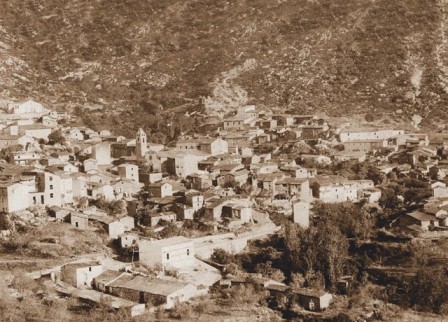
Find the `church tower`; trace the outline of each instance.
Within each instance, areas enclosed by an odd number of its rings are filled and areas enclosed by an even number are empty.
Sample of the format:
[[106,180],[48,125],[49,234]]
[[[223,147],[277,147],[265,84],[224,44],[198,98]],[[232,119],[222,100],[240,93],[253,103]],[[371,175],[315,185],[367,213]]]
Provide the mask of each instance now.
[[147,137],[146,133],[141,129],[140,127],[136,135],[136,154],[137,158],[140,158],[145,156],[148,150],[147,141]]

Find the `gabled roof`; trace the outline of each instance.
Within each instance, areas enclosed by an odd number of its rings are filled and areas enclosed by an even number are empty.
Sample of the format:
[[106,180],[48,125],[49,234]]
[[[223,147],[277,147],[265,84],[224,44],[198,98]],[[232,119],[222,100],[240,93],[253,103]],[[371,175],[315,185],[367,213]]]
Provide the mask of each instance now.
[[106,270],[101,274],[99,276],[95,277],[95,281],[100,283],[107,284],[113,281],[123,274],[124,274],[123,272],[110,270]]
[[321,298],[323,296],[330,293],[328,293],[324,291],[315,290],[307,289],[300,289],[295,292],[297,294],[309,297]]
[[113,287],[119,287],[129,281],[133,279],[133,277],[132,275],[127,273],[124,273],[116,279],[111,282],[108,283],[108,286]]
[[158,181],[160,182],[156,182],[149,185],[150,188],[159,188],[167,184],[171,186],[173,186],[169,183],[164,181]]
[[321,186],[326,186],[337,185],[350,184],[350,182],[345,178],[341,176],[335,175],[331,175],[327,176],[318,176],[315,178],[311,178],[310,181],[312,183],[316,183],[320,185]]
[[437,220],[437,219],[434,215],[428,214],[419,211],[415,211],[417,212],[414,212],[407,214],[406,215],[418,220],[422,222],[425,222],[433,220]]
[[69,267],[74,268],[76,269],[89,267],[94,266],[101,266],[101,264],[97,262],[93,261],[91,261],[89,262],[71,263],[64,265],[64,267]]
[[147,277],[139,276],[135,276],[133,279],[126,282],[119,287],[128,289],[135,290],[142,292],[164,296],[168,296],[172,294],[185,288],[188,284],[175,281],[158,279],[152,279]]
[[302,184],[310,179],[300,178],[292,178],[288,177],[278,182],[280,184],[288,184],[293,185]]
[[231,172],[225,175],[235,176],[248,175],[250,172],[249,171],[245,169],[240,169],[242,170],[238,170],[234,172]]
[[158,156],[160,157],[169,158],[184,157],[195,156],[204,157],[209,156],[209,154],[199,150],[193,149],[184,150],[180,149],[173,149],[171,150],[165,150],[158,152]]
[[257,174],[257,180],[262,181],[270,182],[275,180],[278,179],[282,179],[286,177],[285,173],[281,172],[275,172],[275,173]]
[[178,245],[192,242],[192,240],[188,238],[181,236],[174,236],[176,237],[172,237],[165,239],[155,240],[151,241],[151,243],[160,247],[164,247],[169,246]]

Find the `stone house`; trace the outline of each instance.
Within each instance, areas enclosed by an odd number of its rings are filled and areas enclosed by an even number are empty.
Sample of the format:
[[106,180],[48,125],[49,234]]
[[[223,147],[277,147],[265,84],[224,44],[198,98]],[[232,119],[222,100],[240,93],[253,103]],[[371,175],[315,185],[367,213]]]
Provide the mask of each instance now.
[[158,213],[150,214],[150,226],[153,227],[157,226],[158,225],[160,221],[175,222],[176,220],[176,213],[172,212],[160,212],[162,213]]
[[30,191],[30,187],[24,184],[16,182],[7,182],[0,184],[0,211],[2,212],[9,213],[17,211],[24,210],[30,206],[30,200],[29,195]]
[[232,117],[224,119],[223,122],[223,128],[225,131],[232,130],[243,130],[247,128],[248,126],[245,122],[246,119],[244,117],[236,115]]
[[111,148],[109,143],[101,143],[94,146],[93,145],[92,152],[92,158],[98,161],[98,165],[107,165],[111,164]]
[[151,240],[143,239],[139,241],[139,254],[140,262],[150,266],[159,265],[166,267],[181,269],[189,266],[193,266],[195,261],[194,252],[194,245],[193,240],[180,236],[159,240]]
[[423,231],[428,231],[431,227],[435,227],[439,226],[439,221],[437,217],[431,214],[427,214],[419,211],[417,211],[410,213],[406,214],[399,218],[398,223],[400,227],[404,228],[415,225],[419,227]]
[[130,274],[123,272],[111,270],[105,270],[99,275],[94,278],[92,282],[93,288],[101,292],[107,293],[106,292],[106,286],[119,278],[124,275],[131,276]]
[[173,186],[169,183],[165,182],[161,181],[162,182],[157,182],[149,185],[148,187],[148,191],[150,198],[162,198],[173,195],[173,190],[172,192]]
[[324,134],[326,130],[324,126],[322,125],[306,125],[301,127],[302,132],[301,135],[301,139],[304,140],[315,140],[319,138]]
[[139,173],[138,166],[133,164],[122,164],[117,167],[119,178],[130,180],[135,182],[139,182]]
[[87,214],[86,216],[85,214],[79,212],[71,211],[70,214],[70,224],[76,228],[83,229],[87,229],[88,227],[88,222],[89,218]]
[[222,207],[222,211],[221,218],[224,219],[226,218],[240,221],[242,223],[252,222],[253,221],[252,214],[252,207],[245,205],[229,202],[231,203],[228,203]]
[[373,139],[369,140],[352,140],[344,142],[343,141],[344,151],[347,152],[359,152],[366,153],[374,151],[378,151],[384,148],[388,147],[388,143],[386,139]]
[[311,193],[309,181],[308,179],[290,178],[288,177],[281,180],[275,181],[275,194],[283,194],[289,197],[297,196],[301,199],[305,200],[309,200],[311,197]]
[[224,177],[224,182],[222,183],[223,187],[228,185],[241,187],[243,184],[248,182],[250,172],[247,170],[243,169],[233,172],[227,173]]
[[317,291],[306,289],[301,289],[293,293],[293,302],[297,303],[305,309],[311,311],[322,311],[328,308],[333,298],[331,294],[324,291]]
[[339,134],[341,142],[356,141],[371,140],[384,140],[389,139],[396,136],[404,134],[404,130],[382,129],[357,129],[353,130],[349,129],[344,129]]
[[43,172],[33,171],[31,172],[25,172],[22,174],[27,175],[34,177],[35,184],[30,192],[31,200],[32,204],[36,205],[41,204],[49,207],[54,206],[62,206],[62,189],[61,177],[57,174],[45,171]]
[[176,143],[176,148],[180,150],[198,150],[206,153],[213,156],[224,154],[228,153],[228,143],[224,140],[220,138],[196,138],[198,139],[181,140]]
[[43,139],[48,140],[48,137],[51,133],[53,129],[52,127],[41,124],[30,124],[28,125],[24,125],[19,127],[19,134],[21,134],[37,139]]
[[198,172],[198,164],[199,162],[207,159],[210,155],[204,152],[197,150],[177,150],[163,151],[158,154],[161,159],[161,170],[171,175],[177,176],[185,179],[188,175]]
[[140,192],[144,185],[145,184],[129,180],[119,180],[116,182],[111,184],[112,187],[115,195],[116,199],[120,199],[132,197],[133,196]]
[[40,114],[45,112],[45,107],[44,109],[43,105],[32,99],[28,99],[26,100],[7,104],[7,111],[12,114],[20,115],[31,114]]
[[338,176],[329,176],[327,177],[318,177],[311,180],[312,184],[311,185],[312,193],[313,197],[322,201],[323,202],[333,202],[354,201],[358,201],[358,185],[355,181],[350,181],[342,177]]
[[213,181],[209,174],[202,174],[194,173],[189,175],[188,175],[186,179],[190,183],[190,187],[193,189],[201,191],[203,190],[207,190],[208,188],[212,187],[213,183]]
[[204,197],[201,193],[194,191],[187,191],[185,194],[185,202],[187,205],[192,207],[194,211],[196,211],[200,209],[204,206]]
[[137,244],[137,243],[139,239],[138,235],[128,232],[122,233],[124,234],[119,235],[120,245],[123,248],[127,248]]
[[133,276],[135,277],[123,279],[123,277],[117,279],[113,282],[105,286],[109,289],[111,294],[126,299],[136,302],[145,304],[148,307],[154,307],[161,306],[167,309],[171,309],[178,303],[185,302],[198,295],[197,287],[192,284],[175,281],[166,279],[152,278],[141,276]]
[[110,184],[88,181],[87,183],[86,181],[87,196],[92,198],[93,199],[98,199],[102,197],[104,197],[106,201],[111,201],[115,199],[114,189]]
[[436,198],[441,198],[448,197],[448,188],[447,188],[445,183],[439,182],[437,182],[433,184],[432,183],[431,187],[433,191],[433,197]]
[[1,134],[0,137],[0,149],[4,149],[10,146],[19,145],[23,146],[21,147],[25,147],[29,144],[32,144],[34,141],[34,139],[30,137],[25,135],[21,135],[17,134],[18,135],[5,134]]
[[17,151],[13,152],[10,152],[9,157],[9,162],[12,164],[16,164],[23,165],[32,164],[41,160],[41,156],[39,153],[31,151]]
[[103,266],[95,262],[89,262],[87,263],[70,263],[63,266],[61,270],[62,276],[62,280],[67,283],[78,288],[85,287],[91,287],[93,279],[98,276],[103,272]]
[[88,173],[94,171],[96,171],[98,168],[98,162],[96,159],[90,158],[86,160],[84,160],[83,164],[84,172]]

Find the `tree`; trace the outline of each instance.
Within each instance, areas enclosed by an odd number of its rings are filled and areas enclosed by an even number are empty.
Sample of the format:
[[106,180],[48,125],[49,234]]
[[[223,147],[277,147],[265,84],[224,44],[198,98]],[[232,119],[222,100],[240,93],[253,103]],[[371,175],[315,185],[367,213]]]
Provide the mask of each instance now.
[[122,200],[117,200],[119,201],[116,201],[112,204],[113,214],[127,215],[127,205],[126,201]]
[[379,200],[379,205],[385,209],[395,209],[399,207],[401,203],[397,196],[396,192],[393,190],[389,188],[382,190],[382,194]]
[[164,226],[164,229],[163,230],[159,232],[160,237],[164,239],[176,236],[179,236],[180,232],[180,229],[174,223],[162,220],[158,223],[163,226]]
[[261,263],[257,264],[256,268],[256,272],[261,274],[265,277],[267,277],[279,282],[283,282],[285,279],[285,277],[282,271],[278,269],[272,267],[272,261],[268,261]]
[[315,238],[317,258],[321,260],[314,264],[318,271],[322,272],[326,284],[330,287],[336,286],[337,281],[343,274],[344,267],[346,260],[348,257],[348,242],[346,238],[336,226],[322,224],[317,228],[317,232]]
[[299,233],[300,229],[298,225],[293,223],[289,222],[285,226],[285,238],[284,236],[285,246],[287,251],[286,254],[291,265],[291,269],[294,271],[299,271],[301,266],[299,255],[301,248],[301,241],[299,238]]
[[229,264],[233,262],[234,262],[234,256],[230,253],[223,249],[219,248],[217,249],[215,249],[210,258],[213,261],[220,264],[225,265]]
[[289,285],[293,290],[297,290],[304,287],[305,281],[306,281],[304,276],[302,275],[304,274],[296,273],[292,273],[290,277],[290,281]]
[[77,204],[78,202],[78,208],[82,209],[86,209],[89,205],[89,201],[87,197],[82,197],[78,200]]
[[375,118],[374,114],[370,113],[367,113],[365,116],[365,120],[368,122],[372,122],[376,119]]
[[285,255],[289,263],[289,267],[292,273],[301,273],[310,281],[310,274],[314,276],[322,273],[322,279],[327,287],[334,287],[338,279],[343,275],[344,269],[348,255],[348,242],[346,237],[341,232],[338,226],[329,220],[322,220],[317,227],[311,227],[306,230],[300,229],[292,225],[285,227]]
[[447,313],[446,309],[448,306],[448,272],[446,268],[441,266],[434,268],[424,267],[420,269],[412,280],[409,291],[411,304],[422,310],[435,312],[441,314]]
[[23,147],[20,145],[11,145],[4,149],[1,149],[0,152],[0,158],[10,162],[10,156],[11,152],[15,152],[22,151]]
[[48,137],[49,143],[53,145],[56,144],[63,144],[66,142],[66,138],[65,138],[60,130],[56,130],[51,133],[50,133]]
[[327,225],[333,225],[338,227],[341,232],[349,238],[357,238],[366,239],[371,236],[374,224],[373,216],[369,213],[360,205],[347,201],[348,202],[336,203],[317,203],[314,207],[314,213],[323,220],[327,221]]

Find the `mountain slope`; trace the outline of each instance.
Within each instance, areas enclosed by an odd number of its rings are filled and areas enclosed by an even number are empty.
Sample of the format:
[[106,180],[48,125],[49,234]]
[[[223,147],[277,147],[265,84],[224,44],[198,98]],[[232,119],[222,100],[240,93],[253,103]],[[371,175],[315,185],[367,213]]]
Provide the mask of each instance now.
[[448,70],[446,35],[448,23],[447,0],[337,0],[333,1],[315,0],[107,0],[78,0],[63,2],[56,0],[1,0],[0,24],[4,29],[10,54],[28,64],[17,75],[31,74],[20,84],[7,85],[11,97],[36,96],[44,101],[83,106],[103,107],[108,110],[106,123],[102,112],[90,118],[91,126],[112,125],[120,132],[126,134],[141,124],[154,129],[166,129],[168,117],[157,118],[152,114],[164,112],[166,117],[170,108],[186,104],[187,109],[205,108],[208,114],[222,114],[234,107],[248,102],[292,109],[300,112],[323,111],[331,115],[342,115],[359,112],[374,111],[380,113],[401,110],[410,116],[415,112],[427,116],[426,120],[446,117]]

